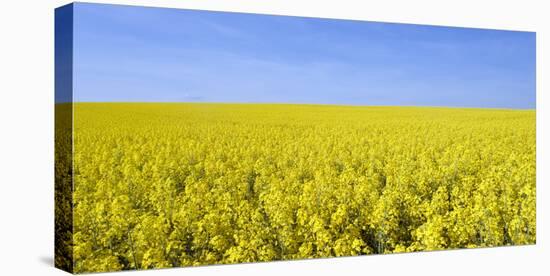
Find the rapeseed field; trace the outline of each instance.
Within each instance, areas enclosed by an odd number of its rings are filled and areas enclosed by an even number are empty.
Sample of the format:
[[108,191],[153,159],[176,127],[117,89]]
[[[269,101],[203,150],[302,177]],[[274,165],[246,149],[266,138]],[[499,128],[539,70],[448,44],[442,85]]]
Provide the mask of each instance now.
[[534,244],[536,240],[536,176],[535,110],[414,107],[393,107],[274,104],[142,103],[74,103],[74,138],[73,251],[75,272],[89,272],[281,260],[496,246]]

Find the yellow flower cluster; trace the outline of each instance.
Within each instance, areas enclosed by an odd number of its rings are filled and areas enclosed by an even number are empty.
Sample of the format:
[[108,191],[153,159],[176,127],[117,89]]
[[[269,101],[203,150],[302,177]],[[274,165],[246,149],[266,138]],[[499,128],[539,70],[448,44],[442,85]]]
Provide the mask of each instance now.
[[535,128],[535,110],[521,110],[268,104],[98,103],[76,103],[74,109],[74,270],[78,272],[124,270],[340,256],[510,245],[536,243]]

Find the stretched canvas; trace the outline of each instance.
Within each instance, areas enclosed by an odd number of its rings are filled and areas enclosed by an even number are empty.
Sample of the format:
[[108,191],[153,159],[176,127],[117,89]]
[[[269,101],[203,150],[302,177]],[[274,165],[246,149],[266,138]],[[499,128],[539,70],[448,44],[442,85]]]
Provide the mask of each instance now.
[[80,273],[242,263],[455,249],[536,244],[535,32],[435,26],[84,3],[73,3],[55,10],[55,266],[72,273]]

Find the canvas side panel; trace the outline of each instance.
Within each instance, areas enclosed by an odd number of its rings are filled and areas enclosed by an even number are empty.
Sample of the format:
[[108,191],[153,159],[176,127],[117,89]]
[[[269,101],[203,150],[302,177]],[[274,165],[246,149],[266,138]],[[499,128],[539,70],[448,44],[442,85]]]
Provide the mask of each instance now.
[[73,4],[55,9],[55,267],[73,273]]

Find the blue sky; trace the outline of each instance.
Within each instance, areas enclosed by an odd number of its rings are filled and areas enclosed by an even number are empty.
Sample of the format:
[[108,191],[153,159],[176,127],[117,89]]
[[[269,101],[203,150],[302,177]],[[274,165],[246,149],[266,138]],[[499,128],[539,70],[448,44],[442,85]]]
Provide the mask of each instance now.
[[446,106],[462,107],[535,108],[535,33],[355,21],[155,8],[78,3],[74,7],[74,100],[82,102],[258,102],[381,105]]

